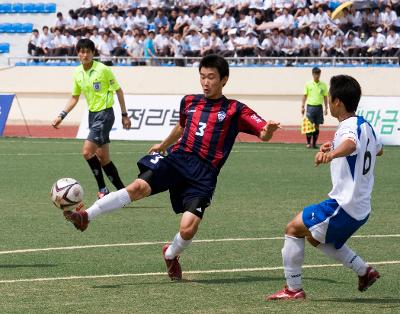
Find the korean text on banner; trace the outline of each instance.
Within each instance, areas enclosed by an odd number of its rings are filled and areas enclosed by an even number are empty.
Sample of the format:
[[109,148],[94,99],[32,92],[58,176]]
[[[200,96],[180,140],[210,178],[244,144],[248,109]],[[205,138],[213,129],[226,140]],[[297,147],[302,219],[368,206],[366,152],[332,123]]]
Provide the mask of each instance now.
[[[158,141],[163,139],[169,134],[172,129],[179,121],[179,114],[180,102],[184,95],[125,95],[125,99],[128,115],[130,117],[132,125],[130,130],[124,130],[122,126],[120,108],[117,97],[115,97],[114,112],[116,118],[110,136],[111,139],[126,140],[151,140]],[[78,131],[77,138],[86,139],[89,132],[88,119],[88,112],[85,111]]]
[[400,97],[372,97],[366,96],[361,98],[361,100],[357,110],[357,115],[360,115],[372,125],[379,136],[384,145],[400,145]]

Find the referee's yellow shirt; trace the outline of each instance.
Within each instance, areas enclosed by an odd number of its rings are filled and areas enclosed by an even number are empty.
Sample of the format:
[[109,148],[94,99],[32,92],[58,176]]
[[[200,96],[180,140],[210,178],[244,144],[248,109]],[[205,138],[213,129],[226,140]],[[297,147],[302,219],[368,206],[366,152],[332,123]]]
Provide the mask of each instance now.
[[307,104],[312,106],[316,106],[321,105],[324,103],[324,97],[328,95],[328,89],[326,83],[320,81],[317,83],[313,80],[307,82],[304,88],[304,92],[303,92],[307,97]]
[[114,92],[120,88],[111,69],[102,63],[94,61],[92,67],[87,71],[84,70],[83,65],[78,66],[75,70],[73,76],[73,85],[72,96],[79,96],[82,92],[85,96],[88,106],[88,110],[91,112],[97,112],[112,107],[114,103]]

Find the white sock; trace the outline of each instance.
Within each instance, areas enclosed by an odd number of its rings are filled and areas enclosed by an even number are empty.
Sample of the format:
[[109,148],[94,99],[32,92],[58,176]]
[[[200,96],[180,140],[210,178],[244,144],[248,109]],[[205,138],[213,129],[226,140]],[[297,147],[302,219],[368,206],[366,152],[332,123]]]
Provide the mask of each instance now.
[[122,189],[115,192],[110,193],[106,195],[102,198],[98,200],[90,207],[86,211],[88,214],[88,220],[92,220],[99,215],[121,208],[130,203],[131,201],[129,194],[126,189]]
[[293,291],[301,289],[302,285],[301,270],[304,259],[305,238],[298,238],[286,235],[285,236],[285,241],[284,246],[282,250],[283,263],[285,276],[288,288]]
[[362,276],[366,274],[367,269],[368,265],[364,262],[362,258],[360,257],[346,245],[343,245],[340,249],[336,249],[333,244],[324,244],[322,243],[316,247],[320,249],[320,250],[324,252],[327,256],[341,262],[344,266],[349,268],[356,272],[358,276]]
[[184,240],[181,236],[179,232],[175,235],[175,236],[173,241],[169,247],[168,248],[165,254],[166,259],[173,259],[186,249],[191,243],[193,239],[188,240]]

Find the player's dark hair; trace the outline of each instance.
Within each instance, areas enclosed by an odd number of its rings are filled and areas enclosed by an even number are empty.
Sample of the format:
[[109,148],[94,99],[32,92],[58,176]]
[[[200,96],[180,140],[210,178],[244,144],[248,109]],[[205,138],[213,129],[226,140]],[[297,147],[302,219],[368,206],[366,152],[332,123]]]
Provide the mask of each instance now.
[[82,49],[87,49],[93,52],[94,53],[96,51],[94,42],[91,40],[87,38],[84,38],[79,40],[76,46],[76,51],[78,52]]
[[206,68],[216,68],[219,74],[221,79],[225,77],[229,77],[229,66],[227,61],[221,56],[213,54],[211,54],[202,58],[200,62],[199,68],[199,72],[203,67]]
[[329,92],[331,96],[332,101],[339,99],[343,103],[345,107],[347,112],[355,112],[358,106],[359,101],[361,96],[361,87],[357,80],[350,76],[346,75],[335,75],[330,80],[330,87]]

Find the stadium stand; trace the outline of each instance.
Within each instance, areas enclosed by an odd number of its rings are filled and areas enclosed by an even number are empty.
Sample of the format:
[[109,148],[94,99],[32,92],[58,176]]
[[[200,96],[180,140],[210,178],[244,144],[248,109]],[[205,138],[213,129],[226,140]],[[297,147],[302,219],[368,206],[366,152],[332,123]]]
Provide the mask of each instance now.
[[[87,5],[88,1],[80,1],[65,7],[69,14],[59,11],[51,23],[33,25],[41,32],[42,26],[49,25],[50,35],[45,38],[40,34],[41,42],[35,42],[46,52],[31,54],[33,58],[43,57],[47,64],[72,63],[71,53],[60,47],[75,45],[81,37],[89,37],[94,41],[99,51],[100,60],[116,65],[156,65],[167,66],[196,64],[198,58],[210,53],[218,53],[228,58],[233,66],[300,66],[317,64],[322,65],[398,65],[400,53],[400,38],[398,33],[400,29],[400,7],[396,2],[361,0],[355,1],[341,12],[336,18],[332,20],[332,12],[344,1],[332,0],[253,0],[247,1],[237,0],[215,1],[178,0],[170,1],[107,0],[93,6]],[[21,8],[31,12],[35,9],[34,3],[24,3]],[[41,10],[53,5],[52,12],[56,12],[56,3],[46,3]],[[0,32],[10,32],[9,24],[0,28]],[[21,28],[17,26],[17,30],[11,27],[11,32],[21,32]],[[55,32],[61,32],[54,43]],[[27,42],[35,41],[32,37]],[[27,31],[29,26],[22,30]]]

